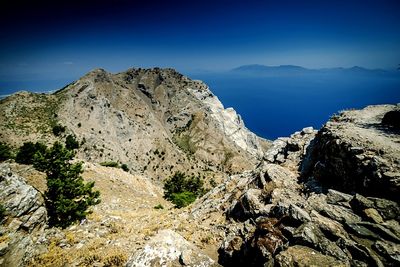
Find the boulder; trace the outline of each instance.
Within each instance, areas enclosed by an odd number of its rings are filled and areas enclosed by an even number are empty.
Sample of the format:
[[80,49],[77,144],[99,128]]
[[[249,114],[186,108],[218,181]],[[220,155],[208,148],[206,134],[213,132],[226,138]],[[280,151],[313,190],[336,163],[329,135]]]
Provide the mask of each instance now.
[[374,243],[373,248],[380,254],[385,257],[389,264],[393,266],[400,266],[400,245],[395,243],[389,242],[384,242],[379,240]]
[[139,267],[152,266],[202,266],[206,267],[215,265],[215,262],[192,244],[185,240],[182,236],[171,230],[161,230],[145,244],[144,248],[135,252],[128,261],[126,265],[128,267],[141,266]]
[[350,266],[349,262],[344,262],[336,259],[330,256],[324,255],[311,248],[299,245],[295,245],[280,253],[275,257],[275,262],[277,266],[282,267],[290,267],[295,266],[299,267],[318,266],[330,266],[341,267]]
[[2,227],[2,234],[8,237],[0,242],[0,257],[1,255],[0,266],[23,266],[28,260],[34,256],[35,252],[35,244],[33,240],[33,236],[42,233],[47,223],[47,211],[45,207],[43,198],[39,192],[34,188],[26,183],[24,178],[14,173],[8,163],[0,163],[0,202],[5,208],[5,213],[6,219]]

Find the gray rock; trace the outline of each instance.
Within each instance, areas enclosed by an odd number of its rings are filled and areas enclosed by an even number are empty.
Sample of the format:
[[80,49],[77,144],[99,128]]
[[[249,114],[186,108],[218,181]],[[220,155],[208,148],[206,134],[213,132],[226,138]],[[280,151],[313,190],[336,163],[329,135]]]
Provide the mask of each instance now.
[[373,240],[375,240],[379,239],[379,236],[364,226],[356,223],[346,223],[346,228],[351,232],[358,236],[363,238],[367,238]]
[[280,253],[275,257],[276,266],[283,267],[289,267],[296,266],[300,267],[313,266],[344,266],[350,266],[349,262],[344,262],[336,259],[330,256],[324,255],[313,249],[308,247],[303,246],[295,245]]
[[303,223],[312,221],[311,220],[311,218],[309,214],[304,210],[297,206],[293,204],[292,203],[289,207],[289,216],[293,219],[297,221]]
[[352,196],[348,194],[340,192],[336,190],[330,189],[328,189],[327,200],[328,203],[331,204],[337,204],[341,202],[349,202],[352,198]]
[[379,241],[379,240],[374,243],[373,247],[374,249],[388,260],[388,262],[394,266],[399,266],[400,264],[400,245],[395,243]]
[[142,267],[149,266],[153,266],[156,264],[160,266],[178,266],[182,265],[189,266],[201,266],[203,267],[212,266],[215,262],[192,244],[185,240],[182,236],[171,230],[160,230],[158,234],[150,239],[146,244],[144,248],[136,252],[131,256],[126,265],[128,267],[138,266]]
[[327,239],[319,228],[313,223],[309,222],[305,223],[298,228],[293,235],[294,244],[308,246],[318,250],[324,254],[332,256],[343,261],[347,261],[348,259],[347,255],[333,242]]

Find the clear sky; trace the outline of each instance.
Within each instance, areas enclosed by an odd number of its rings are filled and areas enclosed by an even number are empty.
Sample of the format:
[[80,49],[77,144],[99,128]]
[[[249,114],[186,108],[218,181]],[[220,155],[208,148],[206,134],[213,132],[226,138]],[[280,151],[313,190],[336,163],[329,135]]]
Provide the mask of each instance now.
[[0,19],[0,90],[19,82],[21,86],[29,86],[29,81],[75,79],[94,68],[101,67],[113,72],[122,71],[130,67],[172,67],[182,72],[192,72],[200,70],[224,70],[247,64],[258,64],[273,65],[290,64],[313,68],[342,66],[347,67],[357,65],[369,68],[396,68],[400,61],[400,1],[374,0],[353,1],[349,0],[292,1],[278,0],[274,1],[196,0],[175,1],[91,0],[28,1],[13,0],[11,5],[1,4]]

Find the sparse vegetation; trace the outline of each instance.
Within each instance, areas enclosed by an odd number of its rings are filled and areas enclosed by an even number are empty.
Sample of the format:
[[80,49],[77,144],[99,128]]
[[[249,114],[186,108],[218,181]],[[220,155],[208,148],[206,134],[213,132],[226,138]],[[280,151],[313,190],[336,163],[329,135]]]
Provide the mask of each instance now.
[[58,226],[64,228],[79,220],[84,219],[88,213],[88,210],[91,205],[97,205],[100,201],[100,192],[92,190],[95,182],[85,183],[80,175],[82,172],[82,163],[70,163],[75,155],[74,151],[66,149],[61,143],[55,142],[51,148],[46,149],[44,153],[39,152],[34,155],[34,167],[40,171],[46,172],[47,178],[47,190],[45,193],[45,201],[49,217],[49,226]]
[[4,161],[8,159],[12,158],[12,153],[11,149],[6,143],[0,142],[0,161]]
[[125,171],[125,172],[129,172],[129,168],[128,168],[127,164],[121,164],[121,169]]
[[55,136],[59,136],[65,132],[66,128],[66,127],[59,124],[57,124],[53,126],[52,131]]
[[159,205],[154,206],[154,209],[164,209],[164,208],[161,204],[157,204]]
[[203,195],[206,191],[203,186],[203,181],[198,177],[191,176],[191,177],[186,176],[183,172],[176,172],[173,176],[166,180],[164,184],[164,198],[165,198],[175,204],[177,208],[181,208],[186,206],[195,201],[196,198]]
[[111,161],[107,161],[105,162],[101,162],[100,165],[106,167],[113,167],[118,168],[119,166],[118,162]]
[[71,150],[74,149],[78,149],[79,147],[79,143],[76,139],[75,136],[74,136],[70,134],[66,138],[66,143],[65,141],[66,147],[66,148]]
[[34,160],[34,155],[39,152],[43,154],[46,150],[46,145],[40,142],[32,143],[34,142],[25,142],[19,149],[17,154],[16,157],[16,162],[23,164],[32,164]]

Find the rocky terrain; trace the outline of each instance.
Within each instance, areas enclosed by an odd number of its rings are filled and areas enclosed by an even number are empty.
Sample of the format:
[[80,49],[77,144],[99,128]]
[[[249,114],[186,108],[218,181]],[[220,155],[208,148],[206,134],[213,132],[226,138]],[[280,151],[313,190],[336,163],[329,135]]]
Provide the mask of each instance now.
[[23,142],[35,140],[51,143],[58,138],[52,133],[52,127],[58,124],[66,127],[66,134],[73,134],[82,144],[78,154],[81,159],[92,162],[116,161],[127,164],[132,171],[144,173],[156,180],[160,180],[178,170],[194,174],[201,173],[209,178],[216,176],[220,177],[222,173],[236,173],[254,167],[268,145],[267,141],[250,132],[244,125],[239,115],[231,108],[225,109],[218,99],[203,82],[191,80],[171,69],[133,69],[113,75],[101,69],[96,69],[62,89],[51,95],[21,92],[0,101],[0,140],[16,147],[20,146]]
[[[190,80],[172,70],[150,69],[132,69],[118,75],[96,70],[51,96],[19,93],[1,101],[1,140],[16,146],[27,140],[45,140],[49,143],[60,138],[51,133],[51,126],[58,123],[66,126],[66,131],[85,141],[79,151],[79,159],[85,161],[83,177],[87,181],[95,181],[95,188],[101,192],[102,202],[92,208],[92,213],[84,220],[65,229],[47,228],[47,215],[42,196],[46,189],[45,175],[29,166],[7,161],[0,164],[0,201],[7,209],[0,227],[0,266],[396,266],[400,265],[400,209],[399,204],[400,142],[398,120],[400,107],[395,105],[370,106],[360,110],[348,110],[334,116],[318,131],[308,127],[287,137],[279,138],[270,144],[249,132],[233,110],[225,108],[203,83]],[[178,209],[164,199],[159,181],[176,170],[197,173],[206,178],[220,177],[208,193],[186,208]],[[106,159],[127,163],[131,169],[128,173],[118,168],[103,167],[98,164]]]

